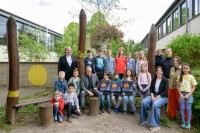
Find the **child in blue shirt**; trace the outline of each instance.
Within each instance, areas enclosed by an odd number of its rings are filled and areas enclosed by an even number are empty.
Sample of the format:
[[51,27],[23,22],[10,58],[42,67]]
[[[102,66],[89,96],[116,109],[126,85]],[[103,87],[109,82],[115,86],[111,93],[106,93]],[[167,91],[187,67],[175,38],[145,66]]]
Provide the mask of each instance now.
[[[122,99],[121,92],[118,94],[111,94],[112,96],[111,95],[111,100],[115,108],[114,110],[116,113],[120,112],[119,106],[120,106]],[[120,82],[121,84],[121,79],[119,78],[119,74],[115,72],[114,75],[113,80],[112,81],[116,82]],[[116,99],[115,98],[117,98],[117,102]]]
[[[111,112],[111,107],[110,96],[110,92],[106,91],[108,92],[101,92],[101,89],[100,91],[101,94],[100,99],[101,99],[100,104],[100,109],[103,114],[104,112],[104,103],[106,101],[104,101],[106,97],[107,101],[107,110],[109,115]],[[100,87],[102,84],[101,85],[102,81],[108,81],[109,83],[108,84],[109,88],[110,86],[109,87],[110,83],[109,85],[110,82],[109,75],[106,73],[104,73],[104,78],[101,80]]]
[[60,71],[59,73],[59,77],[54,83],[54,92],[58,90],[60,91],[64,94],[66,92],[67,88],[67,81],[65,79],[65,72],[64,71]]

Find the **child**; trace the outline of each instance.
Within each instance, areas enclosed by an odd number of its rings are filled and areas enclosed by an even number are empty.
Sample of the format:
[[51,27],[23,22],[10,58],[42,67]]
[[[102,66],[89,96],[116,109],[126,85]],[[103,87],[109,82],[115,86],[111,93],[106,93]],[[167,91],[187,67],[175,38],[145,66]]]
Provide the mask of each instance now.
[[[197,83],[194,76],[190,74],[190,66],[189,64],[185,64],[182,66],[181,73],[178,77],[178,89],[180,96],[180,108],[182,124],[181,125],[182,128],[190,129],[191,127],[191,123],[190,123],[192,112],[193,95],[193,93],[195,89],[195,85],[197,85]],[[186,106],[187,112],[187,122],[185,122],[184,116],[184,112]]]
[[162,49],[157,49],[155,59],[155,67],[160,66],[161,66],[161,63],[163,59],[162,53]]
[[54,122],[58,123],[56,122],[62,122],[64,117],[63,108],[64,110],[64,101],[62,97],[62,92],[57,90],[58,91],[55,91],[54,99],[53,97],[50,102],[53,104],[53,110]]
[[132,57],[131,59],[131,53],[129,51],[127,54],[127,69],[129,69],[133,71],[135,74],[136,72],[136,68],[135,61]]
[[106,70],[105,68],[106,72],[107,73],[109,74],[109,79],[113,80],[111,79],[113,79],[113,75],[115,70],[115,61],[113,57],[112,56],[112,50],[109,49],[107,52],[106,63],[106,68],[105,66]]
[[77,76],[79,75],[78,70],[76,67],[73,71],[73,77],[70,78],[68,84],[73,83],[74,83],[75,87],[73,88],[75,88],[75,92],[77,96],[78,97],[79,97],[80,91],[80,78]]
[[[116,93],[118,94],[110,94],[112,95],[111,99],[113,104],[115,107],[114,111],[117,113],[121,112],[120,111],[120,108],[119,107],[121,103],[122,98],[121,93]],[[117,74],[115,71],[114,76],[112,81],[116,82],[120,82],[121,84],[121,79],[119,77],[118,72]],[[116,103],[116,101],[115,97],[116,98],[118,99]]]
[[150,88],[149,90],[151,83],[151,75],[148,71],[146,65],[147,64],[141,64],[141,71],[138,75],[138,84],[139,88],[138,93],[140,94],[141,98],[141,100],[145,98],[149,95],[150,95]]
[[59,73],[59,77],[54,83],[54,92],[58,90],[60,91],[64,94],[66,92],[67,88],[67,81],[65,79],[65,72],[64,71],[60,71]]
[[[101,92],[101,91],[100,89],[101,97],[100,95],[101,102],[100,109],[103,114],[104,112],[104,101],[106,97],[107,101],[107,108],[108,114],[111,114],[111,107],[110,96],[110,92],[106,91],[108,92]],[[108,73],[104,73],[104,78],[100,81],[103,82],[101,81],[106,81],[110,82],[109,76]],[[110,85],[108,82],[108,87]],[[101,86],[101,83],[100,84]]]
[[[131,114],[134,114],[136,110],[135,104],[134,101],[135,93],[133,90],[133,93],[128,95],[129,94],[124,94],[123,92],[123,114],[126,114],[127,110],[127,106],[128,102],[130,102],[131,108]],[[134,83],[133,82],[133,87],[135,87],[135,83],[136,79],[135,80],[134,73],[129,69],[127,69],[124,76],[122,81],[133,81]]]
[[127,62],[126,57],[124,55],[124,50],[121,46],[118,50],[118,54],[116,58],[115,59],[115,63],[116,67],[115,65],[115,70],[119,75],[120,79],[122,79],[125,71],[126,70],[126,66]]
[[137,50],[134,54],[135,66],[137,64],[137,60],[139,60],[139,52]]
[[137,61],[136,70],[136,74],[138,78],[138,75],[141,69],[140,68],[141,64],[146,64],[146,66],[148,71],[148,63],[146,59],[146,57],[144,51],[140,51],[139,54],[139,60]]
[[82,115],[80,113],[79,105],[79,101],[77,96],[75,92],[74,91],[74,83],[70,83],[68,86],[68,90],[64,95],[64,102],[65,106],[64,107],[67,111],[67,122],[72,123],[71,117],[72,113],[78,116]]
[[84,62],[84,64],[85,70],[87,66],[90,66],[92,69],[92,73],[94,73],[94,65],[93,58],[94,60],[93,55],[93,54],[91,50],[87,50],[87,55],[89,56],[85,57]]
[[103,79],[103,75],[105,71],[106,61],[104,57],[103,58],[103,53],[102,49],[100,49],[98,50],[98,54],[94,59],[94,65],[96,74],[100,81],[101,80]]

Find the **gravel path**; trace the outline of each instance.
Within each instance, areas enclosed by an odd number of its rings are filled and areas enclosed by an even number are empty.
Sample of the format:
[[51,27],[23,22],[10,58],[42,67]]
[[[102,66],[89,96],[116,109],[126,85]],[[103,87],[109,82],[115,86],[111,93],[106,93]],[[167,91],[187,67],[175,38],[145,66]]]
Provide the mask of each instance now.
[[[51,126],[47,128],[43,127],[41,127],[39,123],[33,123],[24,127],[20,127],[12,130],[10,133],[95,133],[134,133],[146,133],[150,132],[148,129],[148,124],[141,126],[137,124],[139,119],[139,112],[134,115],[128,114],[124,115],[120,113],[121,114],[115,114],[113,111],[110,115],[105,112],[101,115],[95,116],[84,115],[80,117],[73,117],[72,119],[73,123],[68,123],[65,121],[62,123],[54,124]],[[161,129],[155,132],[164,133],[179,133],[186,132],[186,130],[181,129],[178,127],[180,126],[175,123],[173,123],[171,128],[169,128],[161,127]],[[2,133],[6,133],[5,131],[1,130],[0,131]]]

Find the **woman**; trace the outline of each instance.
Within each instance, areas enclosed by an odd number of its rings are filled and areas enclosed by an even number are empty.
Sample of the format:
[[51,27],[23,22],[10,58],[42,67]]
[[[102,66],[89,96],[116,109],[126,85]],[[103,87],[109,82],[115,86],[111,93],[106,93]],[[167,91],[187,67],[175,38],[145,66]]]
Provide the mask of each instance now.
[[169,81],[169,85],[168,96],[169,96],[168,101],[168,114],[170,117],[170,119],[175,119],[176,117],[177,109],[178,111],[180,107],[179,98],[179,93],[177,87],[177,78],[179,74],[180,76],[181,70],[181,58],[177,56],[176,55],[173,59],[173,65],[175,66],[170,69]]
[[163,72],[162,67],[158,66],[157,68],[156,66],[156,78],[152,80],[150,88],[150,91],[151,95],[142,100],[141,105],[140,119],[140,123],[138,124],[142,125],[145,123],[147,123],[148,111],[149,110],[150,110],[152,104],[152,110],[149,121],[148,119],[148,122],[150,126],[149,130],[154,131],[159,130],[160,128],[160,108],[161,106],[166,104],[168,100],[168,79],[167,79],[163,76]]

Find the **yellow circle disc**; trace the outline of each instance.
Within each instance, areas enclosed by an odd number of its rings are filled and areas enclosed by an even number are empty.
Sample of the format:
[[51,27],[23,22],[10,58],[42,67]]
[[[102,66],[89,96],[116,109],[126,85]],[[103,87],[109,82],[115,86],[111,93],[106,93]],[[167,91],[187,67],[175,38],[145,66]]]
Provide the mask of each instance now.
[[39,65],[33,65],[29,70],[28,74],[28,78],[30,82],[34,85],[44,85],[46,82],[47,78],[47,74],[46,70],[43,66]]

